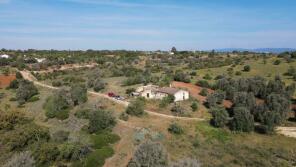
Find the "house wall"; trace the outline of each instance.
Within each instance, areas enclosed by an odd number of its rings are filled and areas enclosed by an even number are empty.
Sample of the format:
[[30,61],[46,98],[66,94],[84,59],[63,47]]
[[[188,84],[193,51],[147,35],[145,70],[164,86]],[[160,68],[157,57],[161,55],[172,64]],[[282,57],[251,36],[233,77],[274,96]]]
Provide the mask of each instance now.
[[174,102],[181,101],[189,99],[189,92],[188,91],[180,90],[178,92],[174,94],[175,100],[176,101]]

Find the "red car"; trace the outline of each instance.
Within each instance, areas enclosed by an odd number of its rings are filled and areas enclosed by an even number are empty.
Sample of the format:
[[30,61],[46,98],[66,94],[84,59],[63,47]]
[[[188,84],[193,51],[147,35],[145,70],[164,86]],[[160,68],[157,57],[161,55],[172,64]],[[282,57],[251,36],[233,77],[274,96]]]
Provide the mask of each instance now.
[[110,92],[108,94],[109,97],[115,97],[116,95],[114,93]]

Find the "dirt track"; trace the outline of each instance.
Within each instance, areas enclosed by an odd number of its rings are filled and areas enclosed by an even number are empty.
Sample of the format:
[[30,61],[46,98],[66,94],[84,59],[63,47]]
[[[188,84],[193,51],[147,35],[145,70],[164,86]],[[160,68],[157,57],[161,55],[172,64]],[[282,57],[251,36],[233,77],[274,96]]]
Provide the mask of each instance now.
[[[145,111],[145,112],[151,115],[152,115],[168,119],[189,120],[188,121],[196,120],[194,121],[203,121],[206,119],[198,118],[182,117],[174,116],[170,115],[162,114],[159,113],[146,110]],[[26,79],[31,81],[35,83],[34,84],[51,89],[55,89],[56,90],[60,88],[55,87],[45,84],[42,83],[37,81],[35,77],[28,71],[21,71],[22,76]],[[129,102],[125,101],[117,100],[108,96],[108,95],[91,91],[88,91],[89,94],[97,96],[108,99],[117,103],[125,106],[126,108],[129,104]]]
[[296,127],[277,127],[276,130],[278,133],[286,136],[296,138]]

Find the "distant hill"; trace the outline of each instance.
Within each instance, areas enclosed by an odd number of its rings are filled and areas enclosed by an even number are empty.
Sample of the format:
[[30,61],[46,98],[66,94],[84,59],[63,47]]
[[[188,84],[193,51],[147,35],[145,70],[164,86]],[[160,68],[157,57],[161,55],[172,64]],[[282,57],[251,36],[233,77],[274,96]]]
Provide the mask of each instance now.
[[268,53],[280,53],[288,51],[290,52],[291,51],[296,51],[296,49],[290,48],[262,48],[252,49],[236,48],[223,48],[221,49],[215,49],[216,51],[221,52],[225,52],[240,51],[248,51],[253,52]]

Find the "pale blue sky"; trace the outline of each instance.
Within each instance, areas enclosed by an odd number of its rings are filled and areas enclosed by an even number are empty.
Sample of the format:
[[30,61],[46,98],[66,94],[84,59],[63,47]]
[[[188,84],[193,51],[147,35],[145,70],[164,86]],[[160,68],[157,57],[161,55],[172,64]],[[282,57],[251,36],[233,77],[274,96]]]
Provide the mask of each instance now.
[[295,10],[296,4],[295,0],[42,0],[41,0],[0,0],[0,48],[25,49],[31,48],[40,49],[109,49],[152,50],[162,49],[167,50],[173,46],[180,50],[187,50],[225,48],[242,48],[285,47],[296,48],[296,14]]

